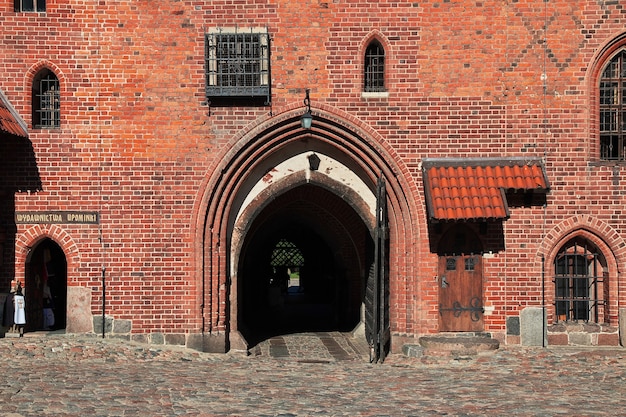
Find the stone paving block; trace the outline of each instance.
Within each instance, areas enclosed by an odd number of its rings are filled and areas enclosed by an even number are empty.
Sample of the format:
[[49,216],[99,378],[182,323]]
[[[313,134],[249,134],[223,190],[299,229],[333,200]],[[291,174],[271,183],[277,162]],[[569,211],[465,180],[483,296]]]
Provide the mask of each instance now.
[[509,335],[519,336],[520,334],[520,320],[519,316],[515,316],[513,317],[507,317],[506,324],[506,334]]
[[323,338],[333,339],[327,345],[339,346],[346,353],[351,343],[342,342],[340,333],[281,335],[275,345],[287,348],[290,356],[275,358],[267,354],[252,356],[214,354],[168,345],[158,347],[109,338],[30,334],[23,338],[0,339],[0,349],[12,355],[0,355],[0,366],[11,370],[17,362],[24,372],[5,372],[0,377],[3,416],[213,416],[395,416],[535,416],[578,415],[614,416],[626,408],[626,397],[620,394],[626,391],[626,350],[622,348],[598,349],[583,347],[533,347],[503,348],[473,357],[445,356],[410,357],[393,353],[381,364],[371,364],[366,360],[325,361],[312,359],[324,348]]
[[179,345],[184,346],[186,342],[186,339],[185,334],[166,334],[165,337],[165,342],[166,344],[175,345]]
[[128,320],[116,319],[113,323],[113,333],[120,334],[127,334],[131,332],[132,325],[132,321]]
[[587,333],[579,332],[570,332],[569,335],[569,343],[573,345],[591,346],[592,342],[591,334]]
[[421,345],[409,344],[405,344],[402,348],[403,354],[404,354],[408,357],[418,358],[424,355],[424,347],[420,346]]
[[[102,324],[103,320],[101,315],[95,315],[97,316],[93,316],[93,328],[95,333],[97,334],[101,334],[102,332]],[[107,333],[111,333],[112,331],[113,323],[113,319],[110,317],[105,317],[104,321],[105,325],[105,334]]]
[[161,333],[151,333],[150,336],[150,343],[157,345],[163,345],[165,342],[165,336]]

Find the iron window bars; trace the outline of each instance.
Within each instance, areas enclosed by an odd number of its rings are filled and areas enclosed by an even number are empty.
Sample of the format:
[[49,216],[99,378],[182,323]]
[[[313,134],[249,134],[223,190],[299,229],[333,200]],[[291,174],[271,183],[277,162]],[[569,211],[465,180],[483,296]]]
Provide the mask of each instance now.
[[606,303],[605,293],[607,289],[603,275],[603,269],[600,263],[600,255],[577,243],[564,247],[555,262],[555,313],[557,322],[563,322],[578,321],[600,323],[605,319],[604,307]]
[[364,92],[384,92],[385,90],[384,76],[385,54],[384,50],[379,42],[373,41],[367,48],[365,54],[364,77]]
[[205,35],[206,83],[206,94],[208,99],[215,97],[266,97],[266,102],[269,103],[270,97],[269,35],[266,29],[255,30],[251,29],[220,29]]
[[275,268],[280,266],[284,266],[289,268],[298,267],[302,267],[304,264],[304,259],[303,255],[296,245],[282,238],[276,245],[272,252],[270,265]]
[[14,0],[14,12],[46,12],[46,0]]
[[35,88],[33,105],[34,109],[33,116],[34,117],[33,124],[36,128],[60,128],[60,100],[59,81],[53,73],[49,72],[35,82]]
[[600,104],[600,158],[604,160],[626,160],[626,51],[622,50],[612,59],[604,70],[600,82],[599,98]]

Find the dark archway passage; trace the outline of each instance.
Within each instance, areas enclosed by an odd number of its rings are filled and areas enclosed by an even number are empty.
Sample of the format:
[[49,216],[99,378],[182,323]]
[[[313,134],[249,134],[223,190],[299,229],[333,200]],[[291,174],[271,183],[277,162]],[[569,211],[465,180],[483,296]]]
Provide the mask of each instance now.
[[[25,270],[26,274],[25,282],[26,314],[26,331],[66,329],[67,283],[67,261],[64,253],[60,246],[51,239],[47,238],[38,243],[33,249],[28,259]],[[46,315],[44,309],[49,309],[54,316]]]
[[[302,185],[280,195],[259,213],[248,229],[241,252],[238,275],[238,307],[239,329],[250,346],[274,335],[315,331],[352,331],[361,321],[361,309],[364,291],[364,274],[371,260],[371,239],[368,229],[355,211],[337,195],[319,186]],[[285,285],[277,274],[286,269],[291,273],[289,285]]]
[[[380,237],[377,184],[380,178],[386,183],[387,228],[388,250],[385,255],[389,261],[388,305],[378,305],[390,320],[389,333],[414,333],[424,320],[425,314],[419,308],[423,284],[418,277],[416,260],[426,239],[421,239],[421,220],[425,214],[409,171],[390,145],[372,127],[340,109],[320,103],[313,112],[314,123],[311,129],[301,129],[302,108],[292,103],[249,125],[233,138],[208,168],[207,175],[199,186],[201,192],[192,222],[194,226],[194,268],[197,274],[198,295],[196,304],[201,328],[203,349],[212,352],[248,349],[262,329],[276,330],[267,320],[267,308],[261,301],[263,286],[256,283],[254,276],[263,275],[268,261],[261,255],[266,246],[276,245],[268,236],[278,233],[269,226],[271,222],[286,230],[288,224],[299,225],[292,218],[303,221],[307,229],[317,233],[332,253],[333,267],[344,267],[349,290],[341,307],[353,313],[340,316],[359,325],[364,323],[363,282],[374,259],[374,236]],[[293,210],[299,193],[310,191],[316,195],[301,200],[310,210]],[[365,337],[365,325],[358,327],[353,334]],[[324,209],[326,218],[316,216],[318,207]],[[326,221],[335,217],[335,223]]]

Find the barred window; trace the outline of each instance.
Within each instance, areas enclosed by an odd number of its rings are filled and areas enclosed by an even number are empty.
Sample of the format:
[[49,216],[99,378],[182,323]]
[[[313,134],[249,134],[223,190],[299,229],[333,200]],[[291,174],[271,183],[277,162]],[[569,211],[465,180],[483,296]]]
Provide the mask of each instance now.
[[600,124],[600,158],[606,160],[626,160],[626,110],[624,107],[626,104],[626,51],[623,50],[612,58],[602,73],[599,85],[599,90],[600,112],[599,118]]
[[14,12],[46,12],[46,0],[14,0]]
[[385,52],[379,42],[373,40],[367,48],[365,54],[364,79],[364,92],[385,92],[385,84],[384,80],[385,76]]
[[207,98],[216,97],[266,97],[269,103],[270,85],[269,35],[265,29],[259,30],[234,30],[220,29],[222,30],[206,34],[206,88]]
[[273,268],[282,266],[287,268],[302,267],[304,264],[304,258],[302,253],[296,245],[285,239],[281,239],[273,249],[270,262]]
[[33,110],[32,119],[34,128],[60,128],[60,94],[58,78],[49,69],[43,69],[35,78],[33,84],[32,109]]
[[555,306],[556,322],[578,321],[600,323],[608,322],[608,313],[606,309],[608,294],[608,284],[605,276],[604,259],[591,243],[585,240],[573,240],[564,246],[555,261]]

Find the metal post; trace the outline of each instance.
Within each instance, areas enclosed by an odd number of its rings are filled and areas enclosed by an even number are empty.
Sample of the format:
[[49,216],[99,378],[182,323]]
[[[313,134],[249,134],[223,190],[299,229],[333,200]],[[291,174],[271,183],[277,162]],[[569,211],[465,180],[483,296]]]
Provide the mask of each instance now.
[[545,338],[546,332],[546,319],[545,292],[545,258],[542,254],[541,259],[541,266],[542,270],[541,274],[542,282],[542,347],[546,347],[546,342]]
[[104,340],[105,336],[105,313],[106,299],[106,295],[105,276],[106,268],[103,267],[102,270],[102,337]]

